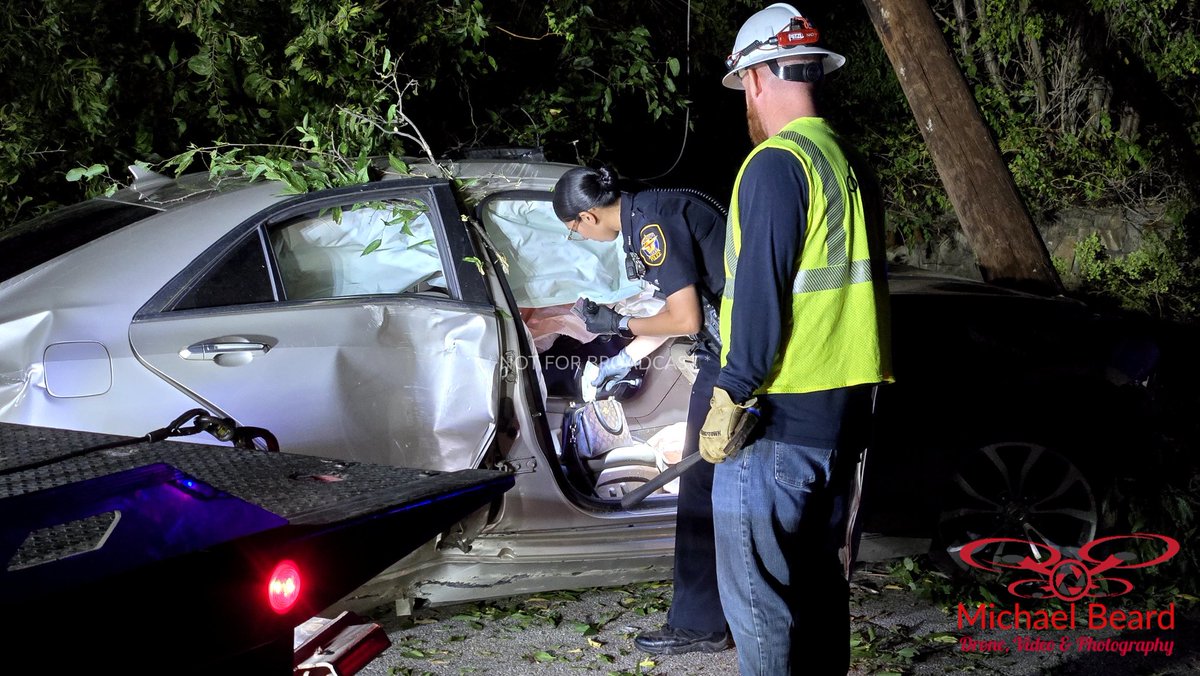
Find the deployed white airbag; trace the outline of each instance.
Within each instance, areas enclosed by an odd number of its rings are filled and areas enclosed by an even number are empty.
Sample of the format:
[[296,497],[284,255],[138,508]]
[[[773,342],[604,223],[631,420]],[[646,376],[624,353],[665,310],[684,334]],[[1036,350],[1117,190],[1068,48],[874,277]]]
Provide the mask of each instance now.
[[483,215],[484,225],[495,245],[508,262],[507,277],[519,307],[539,308],[572,303],[583,295],[601,304],[612,304],[636,294],[642,290],[642,283],[628,280],[625,275],[624,254],[619,239],[609,242],[585,241],[566,241],[567,229],[554,213],[550,201],[523,199],[495,199],[487,202]]
[[365,206],[335,214],[324,212],[315,217],[299,221],[272,233],[273,243],[289,299],[329,298],[362,295],[393,294],[417,290],[419,284],[445,289],[446,285],[431,223],[422,203],[412,200],[412,204],[386,205],[382,207]]

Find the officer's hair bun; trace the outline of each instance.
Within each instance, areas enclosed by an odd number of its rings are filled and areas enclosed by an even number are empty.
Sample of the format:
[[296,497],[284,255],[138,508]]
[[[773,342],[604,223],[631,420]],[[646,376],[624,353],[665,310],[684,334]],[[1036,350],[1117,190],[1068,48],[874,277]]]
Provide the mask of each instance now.
[[596,169],[598,186],[603,190],[607,192],[615,189],[617,181],[616,173],[608,165],[602,165]]

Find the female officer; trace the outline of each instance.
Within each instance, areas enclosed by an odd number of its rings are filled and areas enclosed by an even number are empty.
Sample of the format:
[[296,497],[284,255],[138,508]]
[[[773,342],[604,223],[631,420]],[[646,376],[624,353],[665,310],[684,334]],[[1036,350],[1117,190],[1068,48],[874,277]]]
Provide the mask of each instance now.
[[[623,376],[669,336],[696,335],[698,375],[691,392],[683,457],[698,451],[698,432],[706,417],[719,366],[715,309],[719,303],[724,284],[723,262],[726,216],[716,203],[698,192],[680,190],[619,191],[615,174],[608,166],[597,169],[575,168],[565,173],[555,185],[553,203],[556,214],[569,230],[568,239],[610,241],[622,237],[629,279],[644,279],[657,286],[656,295],[665,299],[665,306],[657,315],[631,318],[600,304],[585,319],[588,332],[637,338],[615,356],[600,363],[600,376],[592,385]],[[713,469],[710,463],[699,463],[681,476],[678,502],[674,565],[674,593],[667,624],[659,630],[644,632],[634,639],[639,649],[656,654],[676,654],[694,651],[717,652],[731,645],[717,590],[711,498]]]

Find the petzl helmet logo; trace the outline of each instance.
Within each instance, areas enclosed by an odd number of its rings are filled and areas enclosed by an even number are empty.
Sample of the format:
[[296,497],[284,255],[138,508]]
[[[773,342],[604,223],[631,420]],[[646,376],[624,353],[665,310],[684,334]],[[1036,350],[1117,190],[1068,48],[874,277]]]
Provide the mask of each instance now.
[[[960,549],[959,556],[968,565],[983,570],[997,573],[1008,570],[1032,573],[1034,577],[1017,580],[1008,586],[1008,591],[1016,597],[1030,599],[1058,598],[1071,603],[1086,597],[1097,598],[1122,596],[1134,588],[1128,580],[1111,575],[1116,571],[1150,567],[1165,562],[1178,553],[1181,545],[1171,537],[1154,534],[1137,533],[1100,538],[1087,543],[1078,550],[1078,558],[1064,558],[1060,551],[1046,544],[1011,538],[991,538],[973,541]],[[1015,545],[1030,552],[1019,557],[1001,555],[1005,545]],[[1140,561],[1139,549],[1151,551],[1148,560]]]

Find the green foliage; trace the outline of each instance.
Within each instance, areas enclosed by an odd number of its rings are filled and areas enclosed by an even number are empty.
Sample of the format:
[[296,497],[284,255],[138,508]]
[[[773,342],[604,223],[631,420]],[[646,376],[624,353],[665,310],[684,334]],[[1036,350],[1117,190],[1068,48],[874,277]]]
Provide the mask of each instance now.
[[1132,55],[1143,60],[1150,71],[1164,81],[1182,84],[1200,73],[1200,36],[1196,32],[1195,4],[1180,0],[1150,0],[1134,3],[1123,0],[1090,0],[1089,4],[1093,11],[1102,13],[1111,30],[1129,41],[1125,48]]
[[[1153,482],[1119,481],[1114,493],[1121,506],[1120,518],[1114,529],[1114,533],[1150,533],[1168,535],[1180,543],[1180,551],[1169,559],[1139,572],[1134,604],[1150,602],[1160,606],[1172,603],[1193,607],[1200,599],[1200,539],[1200,522],[1196,519],[1200,511],[1200,467],[1194,459],[1194,445],[1170,444],[1163,448],[1144,450],[1141,455],[1160,469],[1161,480]],[[1163,553],[1161,543],[1145,541],[1134,551],[1139,560],[1148,561]],[[1194,414],[1194,408],[1184,414]]]
[[[1176,153],[1169,139],[1172,128],[1193,124],[1189,142],[1193,151],[1200,142],[1195,85],[1200,48],[1200,18],[1176,0],[1129,3],[1122,0],[1092,0],[1088,5],[1024,0],[989,0],[975,3],[941,0],[933,4],[945,16],[955,16],[954,5],[967,10],[944,27],[985,118],[1031,211],[1048,213],[1067,206],[1137,205],[1140,200],[1177,196],[1191,189],[1180,181],[1177,164],[1191,161]],[[1160,109],[1145,97],[1145,91],[1163,91],[1179,108]]]
[[875,674],[880,676],[889,675],[898,676],[910,670],[913,664],[927,659],[933,655],[953,649],[959,638],[950,632],[938,632],[922,634],[914,628],[907,627],[902,624],[883,625],[873,623],[871,619],[864,618],[861,622],[854,623],[850,639],[851,666],[857,672]]
[[[603,139],[629,127],[632,120],[644,128],[666,117],[678,117],[689,102],[680,80],[684,45],[662,39],[669,30],[665,21],[684,22],[683,14],[661,16],[640,3],[620,1],[603,5],[557,0],[544,4],[539,14],[515,7],[489,6],[488,32],[475,43],[487,54],[487,73],[461,99],[471,111],[485,110],[484,116],[472,114],[464,129],[472,128],[476,136],[463,146],[485,137],[509,145],[561,147],[566,159],[586,161],[604,151]],[[539,73],[538,83],[508,96],[497,96],[497,87],[510,88],[512,77],[525,77]],[[716,4],[699,2],[698,7]]]
[[966,597],[963,580],[954,579],[944,573],[923,565],[923,558],[906,557],[890,567],[890,574],[899,586],[913,592],[920,598],[942,605],[959,601]]
[[[9,93],[0,104],[0,226],[54,205],[110,190],[122,167],[141,161],[162,169],[239,166],[262,177],[277,174],[295,190],[361,179],[363,156],[441,156],[477,146],[541,146],[551,159],[588,162],[600,156],[611,162],[617,144],[630,148],[621,172],[633,177],[675,155],[683,125],[712,125],[687,141],[704,161],[683,164],[681,182],[713,177],[712,189],[720,195],[745,149],[740,97],[715,85],[737,28],[762,3],[693,0],[685,5],[613,0],[605,2],[485,3],[480,0],[294,0],[290,3],[220,0],[118,0],[101,6],[82,0],[0,1],[0,19],[7,38],[0,46],[0,88]],[[1200,127],[1200,19],[1186,0],[1055,2],[1048,0],[933,0],[932,7],[1034,218],[1067,206],[1127,205],[1194,196]],[[861,3],[830,3],[809,9],[827,44],[848,56],[848,65],[830,77],[821,106],[848,138],[870,156],[881,177],[895,233],[910,246],[939,239],[950,205],[893,70]],[[283,169],[285,161],[319,165],[320,169]]]
[[[74,170],[99,164],[112,168],[172,158],[176,167],[202,157],[220,167],[237,144],[260,149],[264,177],[273,161],[317,154],[340,166],[335,183],[362,170],[356,163],[361,155],[442,154],[464,146],[525,144],[562,148],[570,159],[590,160],[619,126],[649,127],[667,118],[679,119],[688,102],[680,81],[687,55],[676,34],[684,25],[686,7],[665,11],[630,0],[598,5],[562,0],[536,5],[458,0],[402,0],[397,3],[310,0],[276,3],[217,0],[123,0],[101,6],[81,0],[50,0],[32,5],[16,0],[0,0],[0,19],[9,38],[0,46],[0,87],[11,94],[0,107],[0,223],[18,219],[30,203],[42,209],[100,191],[112,183]],[[312,185],[313,175],[287,174],[289,186]],[[729,27],[733,17],[712,13],[708,24]],[[697,12],[718,3],[696,1]]]
[[1093,233],[1075,245],[1075,271],[1059,269],[1068,284],[1077,288],[1079,293],[1102,302],[1113,303],[1122,309],[1174,320],[1195,319],[1200,305],[1200,289],[1197,285],[1197,261],[1186,252],[1183,237],[1179,236],[1166,240],[1156,235],[1147,235],[1140,249],[1122,257],[1111,257],[1097,234]]
[[872,25],[855,14],[840,14],[827,18],[829,29],[822,31],[847,58],[847,66],[831,75],[821,103],[838,127],[871,161],[878,174],[887,202],[889,225],[901,241],[910,246],[933,239],[938,228],[937,222],[952,209],[923,138],[916,125],[909,105]]

